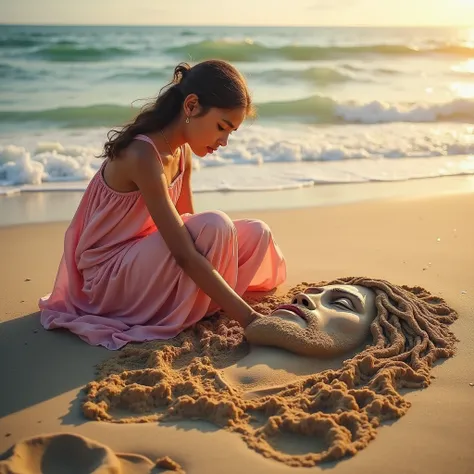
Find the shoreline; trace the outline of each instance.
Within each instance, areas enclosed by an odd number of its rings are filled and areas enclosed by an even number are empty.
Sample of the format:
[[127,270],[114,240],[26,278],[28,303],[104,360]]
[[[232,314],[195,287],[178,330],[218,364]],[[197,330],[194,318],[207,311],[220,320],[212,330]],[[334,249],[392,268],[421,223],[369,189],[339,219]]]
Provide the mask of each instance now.
[[[259,212],[324,207],[378,200],[409,199],[421,197],[434,197],[443,195],[466,194],[474,192],[474,175],[414,179],[405,181],[394,181],[350,183],[318,184],[314,186],[295,189],[273,191],[205,192],[193,193],[196,212],[217,209],[227,212]],[[25,224],[33,224],[70,221],[84,192],[82,191],[57,191],[35,192],[31,191],[8,196],[0,196],[2,211],[0,218],[0,228]]]

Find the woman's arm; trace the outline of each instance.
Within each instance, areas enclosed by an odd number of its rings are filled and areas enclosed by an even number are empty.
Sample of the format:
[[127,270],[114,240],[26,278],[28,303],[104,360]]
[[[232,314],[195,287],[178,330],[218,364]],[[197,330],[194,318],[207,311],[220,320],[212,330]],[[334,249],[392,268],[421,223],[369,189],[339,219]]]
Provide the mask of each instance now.
[[176,205],[179,214],[182,215],[187,213],[194,214],[194,206],[191,185],[192,161],[192,153],[190,148],[187,144],[185,147],[185,167],[182,185],[181,193]]
[[128,156],[128,173],[131,179],[139,188],[150,214],[177,263],[194,282],[220,307],[226,312],[229,317],[237,320],[244,328],[260,315],[253,310],[228,284],[205,257],[198,252],[192,238],[182,220],[168,193],[167,182],[162,165],[152,153],[139,156]]

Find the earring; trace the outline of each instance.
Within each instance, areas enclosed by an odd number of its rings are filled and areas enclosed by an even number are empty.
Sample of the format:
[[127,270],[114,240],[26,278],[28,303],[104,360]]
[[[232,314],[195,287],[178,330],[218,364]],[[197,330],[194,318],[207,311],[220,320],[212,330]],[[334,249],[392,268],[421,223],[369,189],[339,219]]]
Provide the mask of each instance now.
[[189,124],[190,122],[190,121],[189,117],[187,117],[185,122],[187,123],[185,124]]

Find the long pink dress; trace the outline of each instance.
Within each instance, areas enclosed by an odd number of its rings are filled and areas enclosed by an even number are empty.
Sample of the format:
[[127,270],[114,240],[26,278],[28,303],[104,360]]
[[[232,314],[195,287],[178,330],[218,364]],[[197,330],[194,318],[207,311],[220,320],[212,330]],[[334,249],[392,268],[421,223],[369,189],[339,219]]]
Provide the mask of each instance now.
[[[40,299],[41,323],[47,329],[66,328],[91,345],[100,345],[115,351],[131,341],[136,342],[171,338],[219,308],[212,301],[177,264],[150,215],[139,191],[123,193],[110,189],[103,178],[104,161],[100,169],[92,179],[65,234],[64,249],[52,293]],[[205,256],[233,289],[240,295],[247,291],[260,291],[271,290],[286,280],[286,264],[268,226],[260,220],[232,220],[220,210],[181,216],[199,252]],[[180,172],[169,187],[169,194],[175,206],[180,195],[184,170],[184,151],[181,150]],[[139,135],[135,138],[150,143],[161,161],[160,154],[149,137]]]

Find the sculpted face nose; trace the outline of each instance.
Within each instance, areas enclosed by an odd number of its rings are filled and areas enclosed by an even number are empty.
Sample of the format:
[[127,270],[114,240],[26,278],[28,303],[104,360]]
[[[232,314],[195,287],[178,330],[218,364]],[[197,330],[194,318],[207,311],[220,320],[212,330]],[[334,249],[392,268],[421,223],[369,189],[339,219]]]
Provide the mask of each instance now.
[[307,295],[303,293],[298,293],[293,299],[291,304],[295,304],[303,306],[311,310],[317,309],[314,303],[311,298]]

